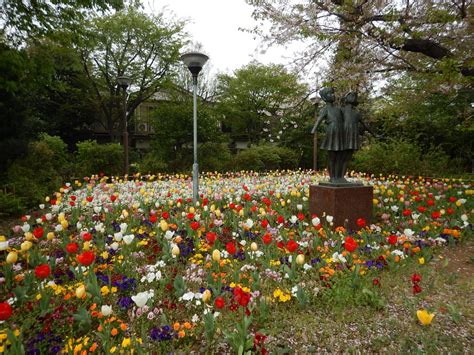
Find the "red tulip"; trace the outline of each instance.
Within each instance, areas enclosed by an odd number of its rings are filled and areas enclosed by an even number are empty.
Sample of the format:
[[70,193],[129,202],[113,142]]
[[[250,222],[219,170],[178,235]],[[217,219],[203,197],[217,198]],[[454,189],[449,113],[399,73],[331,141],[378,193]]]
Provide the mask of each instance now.
[[351,237],[347,237],[344,244],[344,248],[349,252],[352,252],[357,249],[358,245],[356,241]]
[[35,269],[35,276],[39,279],[43,279],[47,278],[50,274],[51,270],[48,264],[44,264],[37,266]]
[[157,216],[155,215],[151,215],[150,217],[150,221],[151,223],[155,223],[157,220]]
[[421,282],[422,277],[420,276],[422,275],[418,274],[414,273],[411,277],[412,282],[415,283]]
[[191,225],[191,229],[195,230],[199,229],[200,225],[199,222],[195,221],[193,221],[192,223],[191,221],[190,227]]
[[262,228],[265,228],[266,229],[269,223],[268,220],[266,220],[266,219],[262,221],[261,224]]
[[214,303],[216,308],[221,309],[225,306],[225,300],[220,296],[216,298]]
[[194,213],[188,213],[187,216],[188,220],[193,220],[195,216]]
[[361,218],[358,218],[356,221],[357,226],[360,228],[362,228],[366,226],[366,222],[365,219]]
[[74,242],[75,243],[70,243],[66,245],[66,251],[69,253],[76,253],[78,250],[78,244]]
[[421,292],[422,292],[422,288],[418,285],[420,284],[414,284],[412,290],[413,290],[413,294],[415,295]]
[[169,213],[166,211],[162,213],[162,218],[164,219],[168,219],[169,217]]
[[244,292],[240,287],[236,287],[233,292],[235,301],[241,305],[242,307],[246,307],[248,304],[251,298],[250,293]]
[[388,238],[388,243],[392,245],[395,245],[397,243],[398,237],[395,235],[390,235]]
[[112,195],[110,198],[113,203],[117,198],[117,196],[116,195]]
[[76,257],[78,262],[82,265],[84,266],[88,266],[92,264],[94,262],[95,258],[95,256],[93,252],[89,251],[84,251],[84,252],[80,254]]
[[293,240],[289,240],[287,243],[286,247],[290,253],[294,252],[298,247],[299,245]]
[[9,319],[12,314],[12,309],[9,303],[7,302],[3,302],[1,303],[0,304],[0,321],[5,321]]
[[42,227],[36,227],[33,231],[33,235],[38,239],[42,238],[44,234],[44,231]]
[[271,243],[272,241],[272,239],[271,234],[267,233],[268,234],[265,234],[262,238],[264,244],[267,245]]
[[236,252],[236,247],[234,243],[232,242],[228,242],[226,245],[226,249],[229,254],[234,255]]
[[412,213],[413,212],[409,209],[405,209],[403,212],[403,216],[407,217],[411,215]]
[[284,217],[282,216],[278,216],[277,220],[278,224],[280,224],[284,223]]
[[214,243],[216,239],[216,233],[212,232],[207,232],[206,235],[206,239],[208,243],[212,246]]
[[91,233],[85,232],[87,233],[84,233],[82,237],[84,241],[88,241],[92,240],[92,236]]
[[439,211],[433,211],[431,215],[433,219],[437,219],[440,218],[441,214]]

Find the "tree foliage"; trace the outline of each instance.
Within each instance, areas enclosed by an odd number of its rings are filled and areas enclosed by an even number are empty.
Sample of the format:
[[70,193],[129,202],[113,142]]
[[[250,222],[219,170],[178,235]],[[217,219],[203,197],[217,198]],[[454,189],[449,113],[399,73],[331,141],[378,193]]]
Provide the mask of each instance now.
[[121,116],[120,107],[121,93],[116,81],[117,77],[124,76],[130,77],[131,82],[129,98],[127,102],[127,120],[130,120],[137,107],[169,84],[169,80],[179,59],[179,52],[184,42],[184,35],[181,22],[167,21],[163,14],[153,15],[146,14],[135,7],[131,6],[114,14],[95,18],[84,23],[83,28],[84,35],[76,43],[76,48],[80,54],[84,69],[93,86],[96,97],[103,116],[103,125],[112,136],[121,126]]
[[95,10],[103,12],[108,11],[113,9],[117,10],[123,7],[124,0],[57,0],[51,1],[39,0],[35,1],[15,0],[2,0],[3,11],[0,18],[3,24],[3,29],[11,40],[18,40],[30,38],[33,36],[41,36],[55,29],[69,27],[76,25],[85,17],[86,13]]
[[296,75],[288,72],[282,65],[263,65],[259,63],[251,63],[235,71],[234,75],[222,75],[218,78],[217,101],[216,108],[222,114],[225,125],[231,129],[231,137],[240,140],[246,140],[256,144],[263,139],[272,142],[278,142],[282,137],[283,131],[295,125],[294,115],[305,98],[308,88],[303,84],[299,83]]

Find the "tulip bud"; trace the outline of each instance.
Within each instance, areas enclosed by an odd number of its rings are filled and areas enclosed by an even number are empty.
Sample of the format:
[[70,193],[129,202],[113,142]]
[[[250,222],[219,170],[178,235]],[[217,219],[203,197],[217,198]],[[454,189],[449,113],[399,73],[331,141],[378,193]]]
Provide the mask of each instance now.
[[24,241],[21,245],[21,249],[22,251],[26,251],[30,249],[32,246],[32,242],[28,241]]
[[220,209],[216,209],[215,212],[216,217],[220,218],[219,217],[221,216],[221,212]]
[[169,225],[168,224],[165,220],[161,220],[160,223],[160,227],[163,232],[165,232],[169,229]]
[[31,232],[27,232],[23,235],[25,235],[25,238],[27,241],[35,239],[33,237],[33,235]]
[[296,258],[296,263],[299,265],[303,265],[305,261],[305,259],[304,254],[298,254],[298,256]]
[[208,303],[210,300],[212,295],[209,289],[206,289],[203,293],[202,297],[202,301],[205,303]]
[[60,222],[62,227],[64,228],[62,229],[66,229],[69,225],[67,221],[65,220],[63,220]]
[[91,246],[90,241],[85,241],[87,242],[84,242],[83,246],[83,250],[87,251],[88,250],[89,250]]
[[77,298],[81,298],[80,299],[84,297],[86,293],[86,290],[84,285],[82,285],[77,288],[75,293]]
[[258,243],[252,242],[250,246],[251,250],[255,252],[256,251],[258,250],[258,245],[256,244]]
[[54,233],[52,232],[48,232],[47,236],[47,240],[51,240],[54,239]]
[[212,259],[217,262],[219,262],[221,257],[221,254],[219,250],[217,249],[215,249],[212,253]]
[[174,257],[178,256],[180,254],[180,250],[178,246],[176,245],[175,244],[172,248],[171,252],[173,256]]
[[9,264],[15,264],[18,259],[18,254],[16,252],[12,251],[10,252],[9,252],[6,258],[6,262]]
[[189,207],[189,213],[195,213],[195,208],[193,207]]

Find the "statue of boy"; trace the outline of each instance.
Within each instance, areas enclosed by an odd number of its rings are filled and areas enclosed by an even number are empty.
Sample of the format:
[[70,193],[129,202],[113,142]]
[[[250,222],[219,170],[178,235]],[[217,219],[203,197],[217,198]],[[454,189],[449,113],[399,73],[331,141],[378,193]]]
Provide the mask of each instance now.
[[322,121],[326,121],[326,134],[320,148],[328,151],[328,167],[330,179],[330,183],[348,183],[344,178],[343,169],[346,154],[343,140],[344,138],[344,125],[343,114],[340,108],[334,105],[335,99],[334,89],[331,87],[325,87],[319,91],[320,97],[326,102],[326,106],[322,109],[316,122],[312,130],[313,135]]

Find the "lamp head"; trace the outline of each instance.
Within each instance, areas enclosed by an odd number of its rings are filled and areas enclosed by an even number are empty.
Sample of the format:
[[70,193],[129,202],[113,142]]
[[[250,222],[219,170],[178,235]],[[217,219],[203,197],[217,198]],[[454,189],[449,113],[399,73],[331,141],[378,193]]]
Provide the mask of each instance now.
[[207,55],[197,52],[189,52],[189,53],[182,54],[181,59],[188,68],[194,77],[198,75],[202,68],[209,58]]
[[130,77],[126,76],[118,76],[116,80],[118,85],[122,88],[126,90],[130,84],[131,80]]

